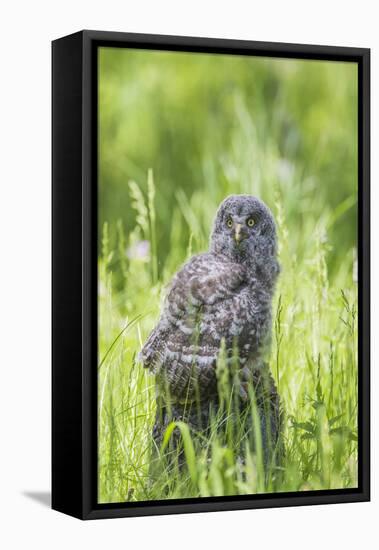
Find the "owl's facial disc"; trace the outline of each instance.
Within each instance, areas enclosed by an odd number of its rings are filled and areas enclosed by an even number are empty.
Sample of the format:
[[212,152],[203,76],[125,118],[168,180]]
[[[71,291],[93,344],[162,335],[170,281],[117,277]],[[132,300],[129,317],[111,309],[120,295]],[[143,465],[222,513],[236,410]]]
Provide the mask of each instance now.
[[275,225],[270,211],[262,201],[250,195],[231,195],[222,202],[217,212],[211,236],[210,249],[214,253],[222,254],[238,262],[257,263],[259,256],[266,257],[269,246],[275,252]]
[[251,231],[251,227],[254,225],[252,216],[245,220],[243,217],[236,217],[232,215],[228,215],[226,224],[230,235],[233,239],[235,243],[238,247],[242,242],[250,236]]

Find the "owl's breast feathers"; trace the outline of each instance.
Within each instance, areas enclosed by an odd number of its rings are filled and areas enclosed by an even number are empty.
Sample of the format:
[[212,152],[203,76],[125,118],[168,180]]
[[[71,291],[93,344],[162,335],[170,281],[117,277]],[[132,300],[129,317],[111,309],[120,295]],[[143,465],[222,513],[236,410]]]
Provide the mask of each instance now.
[[241,366],[253,355],[258,355],[265,336],[269,330],[271,298],[260,285],[258,280],[253,278],[244,265],[228,261],[223,256],[208,253],[192,257],[174,277],[168,292],[161,317],[158,324],[150,335],[141,352],[140,357],[145,367],[156,373],[163,384],[169,384],[171,395],[181,400],[196,390],[191,381],[196,381],[196,388],[204,395],[215,392],[217,387],[215,368],[222,341],[224,340],[227,354],[234,353],[237,345]]

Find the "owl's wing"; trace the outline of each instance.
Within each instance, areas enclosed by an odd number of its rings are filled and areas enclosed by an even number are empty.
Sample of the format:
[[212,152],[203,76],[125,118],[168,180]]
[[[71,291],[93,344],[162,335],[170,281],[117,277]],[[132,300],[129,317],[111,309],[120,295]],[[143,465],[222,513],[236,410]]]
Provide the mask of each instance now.
[[213,390],[216,384],[215,368],[220,342],[216,342],[207,334],[208,328],[201,320],[204,307],[216,312],[218,304],[233,296],[238,288],[246,283],[246,272],[243,266],[221,261],[210,253],[192,257],[175,276],[168,292],[160,321],[149,337],[143,348],[140,356],[145,367],[162,376],[168,384],[172,395],[181,398],[190,391],[191,381],[196,380],[203,393]]
[[154,373],[158,371],[165,357],[165,353],[166,345],[165,347],[167,329],[161,319],[157,326],[153,330],[149,336],[139,354],[138,359],[142,362],[144,367],[147,368]]
[[203,254],[194,257],[184,265],[182,269],[175,275],[165,304],[173,318],[181,318],[184,314],[193,313],[194,309],[199,308],[205,305],[214,305],[218,302],[229,298],[235,294],[236,289],[240,287],[246,283],[247,272],[244,266],[230,262],[220,260],[212,254]]

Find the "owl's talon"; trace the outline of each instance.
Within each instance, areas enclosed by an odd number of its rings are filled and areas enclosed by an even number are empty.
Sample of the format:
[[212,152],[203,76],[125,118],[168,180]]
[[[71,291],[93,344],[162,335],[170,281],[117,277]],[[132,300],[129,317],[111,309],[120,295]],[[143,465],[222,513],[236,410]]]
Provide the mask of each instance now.
[[239,391],[239,395],[242,400],[242,401],[246,402],[248,399],[248,393],[246,388],[242,385],[240,385]]
[[250,369],[247,367],[243,367],[245,368],[242,368],[240,372],[241,372],[241,379],[244,381],[250,381],[252,377]]

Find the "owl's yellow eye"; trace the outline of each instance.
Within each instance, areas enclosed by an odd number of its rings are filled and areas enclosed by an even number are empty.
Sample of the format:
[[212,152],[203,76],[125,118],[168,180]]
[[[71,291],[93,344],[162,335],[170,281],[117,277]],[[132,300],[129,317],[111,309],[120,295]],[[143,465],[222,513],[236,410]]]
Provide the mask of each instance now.
[[231,218],[228,218],[227,223],[227,225],[230,229],[233,225],[233,222]]
[[250,227],[253,227],[255,224],[255,222],[253,218],[249,218],[247,221],[247,225]]

